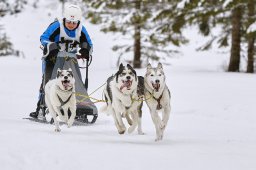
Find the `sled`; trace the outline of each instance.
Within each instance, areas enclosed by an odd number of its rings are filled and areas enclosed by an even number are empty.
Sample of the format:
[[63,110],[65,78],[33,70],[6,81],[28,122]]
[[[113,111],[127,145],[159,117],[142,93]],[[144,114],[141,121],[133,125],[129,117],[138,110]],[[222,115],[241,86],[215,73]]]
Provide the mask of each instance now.
[[[86,67],[79,67],[77,59],[75,53],[71,53],[64,51],[62,51],[58,53],[54,67],[53,71],[51,74],[51,79],[55,79],[57,76],[57,72],[58,68],[62,69],[66,69],[71,68],[75,79],[75,86],[77,105],[76,115],[75,120],[81,123],[92,124],[96,121],[98,116],[98,112],[97,108],[93,102],[90,99],[87,92],[88,86],[88,70],[89,62],[91,62],[91,58],[90,56],[90,61],[86,60]],[[46,111],[48,110],[44,100],[44,90],[42,90],[40,95],[39,114],[37,115],[41,115],[46,116],[46,114],[50,114]],[[82,76],[80,70],[81,69],[82,69],[85,68],[86,70],[86,77],[84,82],[83,83]],[[46,68],[44,75],[45,77],[47,70]],[[43,86],[45,86],[45,82],[43,82]],[[34,119],[38,119],[36,118],[31,118]]]

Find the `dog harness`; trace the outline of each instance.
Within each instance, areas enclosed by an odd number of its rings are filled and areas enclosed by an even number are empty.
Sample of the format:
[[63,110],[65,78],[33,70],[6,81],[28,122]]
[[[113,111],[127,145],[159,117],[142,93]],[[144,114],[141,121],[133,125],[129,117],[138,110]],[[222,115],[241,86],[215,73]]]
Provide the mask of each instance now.
[[[61,104],[60,108],[66,104],[71,98],[73,94],[73,91],[66,101],[63,101],[57,93],[57,96]],[[67,92],[63,90],[58,86],[55,87],[59,87],[56,89],[63,92]],[[71,91],[74,89],[72,88],[69,90],[67,91]]]
[[60,98],[58,94],[57,95],[58,98],[61,104],[60,108],[61,107],[64,106],[71,98],[71,97],[73,93],[71,93],[71,94],[67,100],[65,101],[64,101]]
[[147,89],[146,89],[153,98],[154,99],[156,100],[158,104],[157,103],[157,108],[155,109],[159,110],[162,109],[162,105],[161,105],[160,101],[163,95],[164,91],[164,89],[161,95],[160,94],[159,98],[155,98],[153,94],[154,90],[153,90],[151,94],[150,91]]
[[158,102],[157,106],[157,110],[158,110],[162,109],[162,105],[161,105],[160,101],[163,95],[163,92],[159,98],[155,98],[153,95],[153,98]]
[[154,99],[156,100],[158,104],[157,103],[157,108],[155,109],[159,110],[162,109],[162,105],[161,105],[160,101],[163,95],[163,93],[161,94],[159,98],[155,98],[153,95],[153,94],[148,91],[153,98]]

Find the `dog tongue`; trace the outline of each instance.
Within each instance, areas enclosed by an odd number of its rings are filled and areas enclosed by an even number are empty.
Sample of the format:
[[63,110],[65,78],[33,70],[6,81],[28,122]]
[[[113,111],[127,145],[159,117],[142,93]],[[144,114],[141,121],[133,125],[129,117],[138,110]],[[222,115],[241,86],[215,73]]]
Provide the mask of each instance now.
[[159,88],[160,88],[160,84],[158,83],[154,84],[154,82],[152,85],[154,89],[158,92]]
[[62,84],[65,89],[66,91],[69,86],[69,82],[62,81],[64,82]]
[[121,92],[124,87],[125,87],[129,88],[131,83],[129,82],[131,81],[125,81],[121,87],[120,86],[120,90]]

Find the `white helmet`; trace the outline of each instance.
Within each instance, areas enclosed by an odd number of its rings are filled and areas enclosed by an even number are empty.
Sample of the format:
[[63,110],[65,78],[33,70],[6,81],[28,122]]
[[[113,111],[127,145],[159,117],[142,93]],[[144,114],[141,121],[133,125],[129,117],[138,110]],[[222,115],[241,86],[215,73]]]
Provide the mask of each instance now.
[[80,7],[79,6],[70,4],[71,5],[66,5],[64,11],[64,18],[68,19],[66,20],[77,22],[75,21],[80,21],[82,17],[82,12]]

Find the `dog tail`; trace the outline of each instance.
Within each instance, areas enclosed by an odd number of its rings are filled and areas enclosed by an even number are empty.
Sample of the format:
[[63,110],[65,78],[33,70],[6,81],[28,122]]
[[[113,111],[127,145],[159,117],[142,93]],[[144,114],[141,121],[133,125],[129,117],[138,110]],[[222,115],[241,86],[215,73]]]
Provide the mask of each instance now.
[[104,106],[100,108],[100,112],[106,113],[109,117],[110,114],[108,105],[104,105]]
[[107,105],[105,105],[100,108],[100,112],[106,112],[107,110]]

